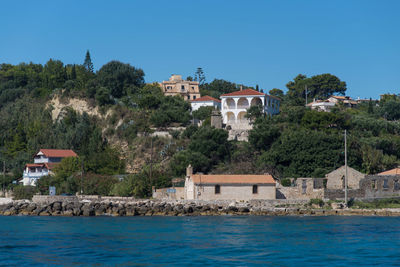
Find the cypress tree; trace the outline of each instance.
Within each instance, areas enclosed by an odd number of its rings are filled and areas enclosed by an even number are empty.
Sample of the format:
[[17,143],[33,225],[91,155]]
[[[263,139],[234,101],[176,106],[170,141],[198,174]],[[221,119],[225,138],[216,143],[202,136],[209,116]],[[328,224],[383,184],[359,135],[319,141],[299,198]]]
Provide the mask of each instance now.
[[93,73],[94,71],[93,64],[91,60],[91,56],[90,55],[89,50],[87,50],[83,66],[88,70],[88,71]]

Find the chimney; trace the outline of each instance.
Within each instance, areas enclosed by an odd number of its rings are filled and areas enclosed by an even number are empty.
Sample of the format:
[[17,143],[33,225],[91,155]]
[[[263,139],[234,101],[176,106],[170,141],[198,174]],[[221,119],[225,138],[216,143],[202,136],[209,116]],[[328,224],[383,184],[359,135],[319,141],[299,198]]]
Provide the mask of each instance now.
[[243,86],[241,84],[240,86],[240,91],[244,90],[243,89]]
[[192,168],[191,164],[189,164],[186,170],[186,175],[187,177],[191,177],[193,174],[193,166]]

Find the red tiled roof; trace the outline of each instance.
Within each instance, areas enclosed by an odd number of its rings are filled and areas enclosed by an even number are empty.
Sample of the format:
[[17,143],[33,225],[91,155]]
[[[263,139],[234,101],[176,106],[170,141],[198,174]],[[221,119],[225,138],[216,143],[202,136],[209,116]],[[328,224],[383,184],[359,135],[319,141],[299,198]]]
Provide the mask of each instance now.
[[252,89],[244,89],[246,90],[237,91],[230,93],[220,95],[223,96],[241,96],[256,95],[260,95],[264,96],[265,94]]
[[50,170],[52,169],[59,164],[61,163],[45,163],[46,168]]
[[193,100],[190,101],[193,102],[201,102],[210,101],[221,102],[221,100],[219,100],[210,96],[207,95]]
[[49,149],[40,149],[40,153],[41,152],[47,157],[61,157],[59,158],[68,157],[75,157],[79,156],[73,151],[71,150],[67,150]]
[[191,176],[195,184],[201,184],[199,183],[210,184],[274,184],[276,183],[274,179],[271,175],[267,174],[263,175],[206,175],[196,174]]
[[400,175],[400,168],[395,168],[390,170],[388,170],[377,174],[380,175]]
[[42,167],[45,165],[43,163],[39,164],[35,163],[37,164],[34,163],[32,164],[27,164],[24,166],[29,167]]

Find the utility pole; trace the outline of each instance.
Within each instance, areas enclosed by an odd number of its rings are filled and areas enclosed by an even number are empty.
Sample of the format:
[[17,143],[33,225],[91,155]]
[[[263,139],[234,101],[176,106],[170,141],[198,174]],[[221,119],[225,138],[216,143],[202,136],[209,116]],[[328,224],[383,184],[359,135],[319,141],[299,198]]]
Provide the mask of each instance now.
[[5,194],[5,162],[3,159],[3,173],[2,186],[3,194]]
[[345,144],[345,204],[347,208],[348,202],[348,176],[347,159],[347,131],[346,129],[344,134]]
[[83,195],[83,175],[84,167],[83,158],[81,161],[81,184],[80,188],[81,186],[80,194]]
[[308,94],[307,85],[305,85],[305,93],[306,105],[307,107],[308,101],[308,95],[307,97]]

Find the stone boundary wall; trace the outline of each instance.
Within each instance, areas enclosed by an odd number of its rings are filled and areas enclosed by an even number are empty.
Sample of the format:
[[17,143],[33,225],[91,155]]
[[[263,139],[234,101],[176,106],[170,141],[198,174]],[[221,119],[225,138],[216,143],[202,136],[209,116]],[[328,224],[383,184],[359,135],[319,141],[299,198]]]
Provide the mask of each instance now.
[[294,215],[298,216],[307,215],[323,216],[336,215],[342,215],[349,216],[353,215],[378,216],[400,216],[400,209],[380,209],[376,210],[360,209],[325,209],[317,207],[313,207],[307,204],[299,204],[295,206],[291,206],[288,204],[300,203],[300,201],[275,201],[277,200],[267,201],[233,202],[187,201],[167,201],[137,200],[133,202],[119,202],[97,201],[88,202],[78,201],[58,201],[50,203],[37,203],[26,200],[21,200],[10,203],[0,205],[0,215],[15,215],[48,216],[199,216],[204,215],[208,216],[213,215],[267,215],[271,216]]

